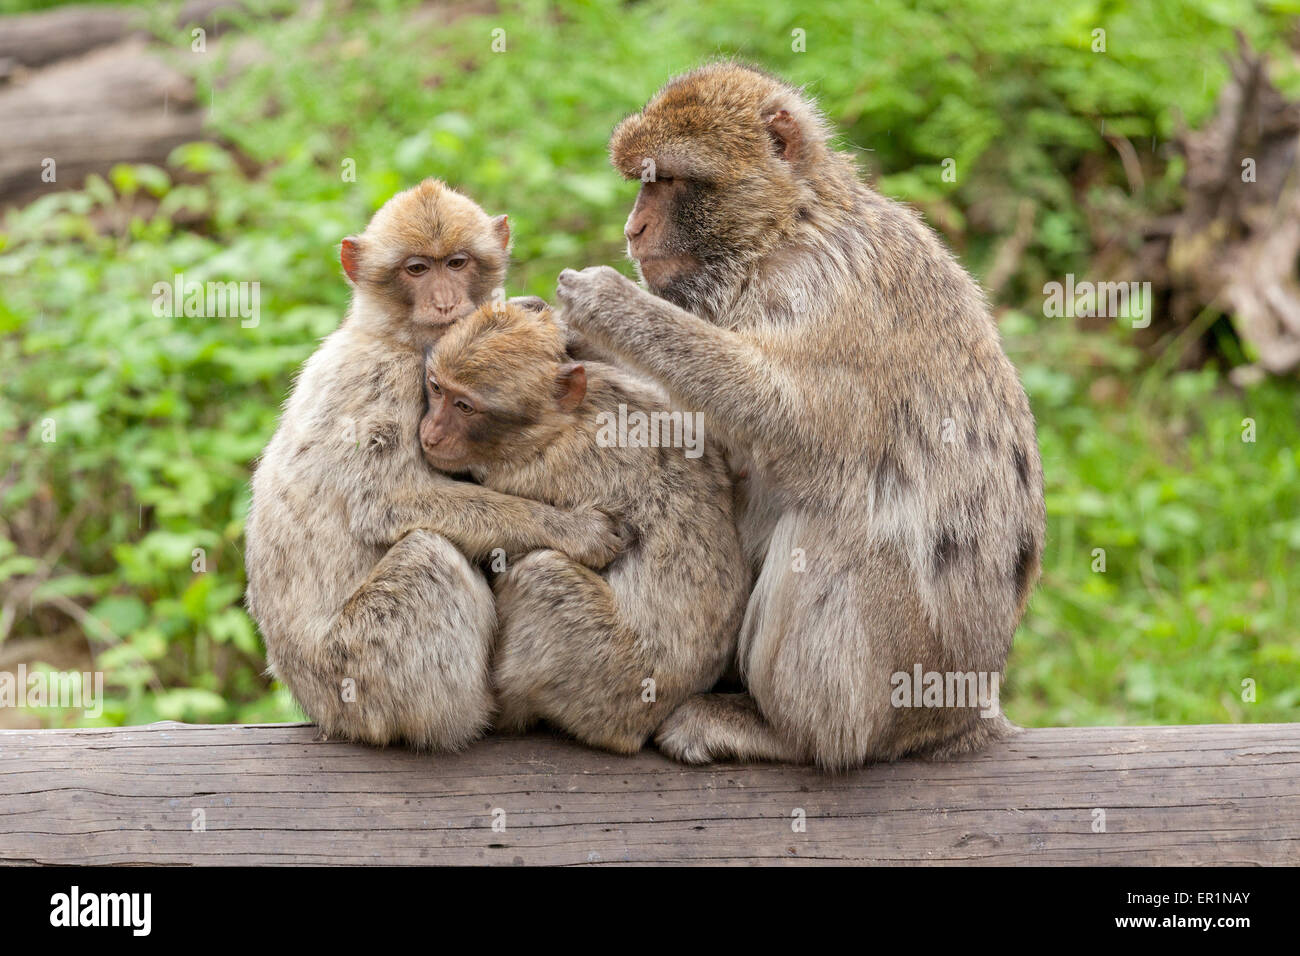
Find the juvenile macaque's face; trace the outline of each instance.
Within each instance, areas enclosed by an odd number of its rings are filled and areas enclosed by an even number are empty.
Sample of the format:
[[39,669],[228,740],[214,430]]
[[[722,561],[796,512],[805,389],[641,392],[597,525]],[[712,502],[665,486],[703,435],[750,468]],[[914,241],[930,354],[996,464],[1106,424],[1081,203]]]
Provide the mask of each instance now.
[[369,315],[380,333],[415,345],[439,340],[447,329],[493,298],[504,280],[510,241],[508,216],[488,217],[478,205],[434,180],[428,180],[394,197],[374,214],[364,233],[342,239],[340,257],[345,274],[370,305]]
[[586,395],[586,369],[579,363],[563,362],[562,335],[547,314],[543,316],[516,306],[485,306],[458,324],[426,355],[425,376],[426,410],[419,427],[420,448],[431,466],[446,472],[461,472],[505,462],[518,462],[536,453],[572,424],[571,417]]
[[477,263],[468,253],[458,252],[440,259],[420,255],[411,255],[402,262],[395,275],[403,299],[410,303],[412,320],[416,325],[433,326],[449,325],[469,314],[476,306],[472,294],[477,285],[479,269]]
[[419,437],[422,451],[428,463],[442,471],[463,472],[480,461],[493,434],[498,431],[496,416],[481,396],[457,383],[431,359],[426,365],[425,386],[427,408],[419,427]]
[[399,304],[407,311],[413,324],[428,329],[449,326],[473,311],[477,305],[475,298],[482,295],[481,266],[470,252],[456,251],[440,257],[422,254],[412,254],[404,257],[386,274],[374,276],[359,269],[360,252],[355,239],[349,238],[343,241],[342,259],[345,270],[355,281],[372,284],[376,292]]

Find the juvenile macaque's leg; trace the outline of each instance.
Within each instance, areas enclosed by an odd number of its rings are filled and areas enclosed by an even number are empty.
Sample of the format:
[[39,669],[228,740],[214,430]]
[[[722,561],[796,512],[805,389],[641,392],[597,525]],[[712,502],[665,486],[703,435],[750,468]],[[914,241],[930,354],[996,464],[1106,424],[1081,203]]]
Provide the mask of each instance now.
[[764,719],[752,697],[747,694],[698,694],[688,698],[661,725],[655,735],[656,746],[666,755],[685,763],[699,764],[725,760],[798,762],[801,758],[799,749],[782,738]]
[[489,727],[492,707],[489,679],[489,661],[495,628],[495,610],[491,591],[482,575],[446,539],[427,531],[415,530],[396,542],[342,609],[322,648],[334,685],[315,689],[317,699],[303,702],[328,732],[380,744],[400,738],[418,747],[456,750],[479,736]]
[[643,682],[655,674],[635,636],[620,619],[610,587],[604,579],[558,552],[546,550],[530,553],[495,581],[501,625],[494,671],[501,729],[519,730],[542,718],[589,744],[618,752],[636,752],[667,713],[663,700],[644,701]]

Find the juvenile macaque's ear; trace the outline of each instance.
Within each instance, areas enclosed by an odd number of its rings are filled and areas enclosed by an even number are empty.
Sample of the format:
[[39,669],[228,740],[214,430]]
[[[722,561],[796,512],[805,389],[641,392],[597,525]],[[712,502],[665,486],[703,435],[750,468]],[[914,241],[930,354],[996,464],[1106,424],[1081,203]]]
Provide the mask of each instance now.
[[556,388],[557,403],[560,409],[567,412],[572,411],[578,407],[585,397],[587,388],[587,377],[584,366],[580,363],[569,363],[562,366],[557,377]]
[[492,221],[500,242],[501,248],[504,250],[509,247],[510,239],[510,231],[507,214],[503,214],[495,217]]
[[788,162],[796,162],[799,158],[803,145],[803,133],[795,119],[784,108],[765,118],[766,127],[777,155]]
[[349,236],[342,240],[340,252],[340,260],[345,273],[349,280],[356,283],[359,268],[361,249],[359,238]]

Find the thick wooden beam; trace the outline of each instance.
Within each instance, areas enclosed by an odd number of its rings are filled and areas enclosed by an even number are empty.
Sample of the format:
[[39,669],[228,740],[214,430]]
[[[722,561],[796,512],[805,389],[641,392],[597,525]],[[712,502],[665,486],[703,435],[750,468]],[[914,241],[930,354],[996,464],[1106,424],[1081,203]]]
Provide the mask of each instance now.
[[426,755],[315,740],[315,729],[305,725],[195,726],[170,723],[117,730],[0,731],[0,862],[56,864],[625,864],[629,863],[1300,864],[1300,724],[1030,730],[986,752],[949,762],[906,761],[833,776],[805,768],[769,765],[682,767],[651,751],[623,759],[542,734],[490,737],[458,755]]

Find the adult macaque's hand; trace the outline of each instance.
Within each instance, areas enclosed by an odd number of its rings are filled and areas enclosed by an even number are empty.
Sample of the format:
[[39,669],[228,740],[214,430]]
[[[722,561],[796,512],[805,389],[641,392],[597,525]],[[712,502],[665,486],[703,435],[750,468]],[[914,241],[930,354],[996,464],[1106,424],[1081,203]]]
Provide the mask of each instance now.
[[566,269],[561,272],[557,280],[556,298],[563,306],[564,321],[577,331],[604,338],[614,327],[637,323],[646,310],[636,306],[637,301],[643,297],[653,303],[655,298],[610,266],[595,266],[578,271]]

